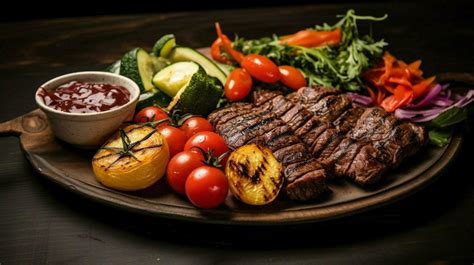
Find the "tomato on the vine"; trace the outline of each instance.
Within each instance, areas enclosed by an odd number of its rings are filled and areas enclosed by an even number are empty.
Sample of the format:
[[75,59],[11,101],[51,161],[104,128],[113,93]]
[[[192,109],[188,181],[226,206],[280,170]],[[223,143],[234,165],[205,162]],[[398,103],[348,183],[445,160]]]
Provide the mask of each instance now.
[[250,92],[252,87],[252,79],[248,72],[241,68],[236,68],[231,72],[227,78],[226,85],[225,83],[224,89],[226,98],[232,101],[236,101],[244,99]]
[[268,83],[273,83],[277,82],[280,78],[280,73],[278,68],[276,64],[268,58],[261,55],[255,54],[249,54],[244,57],[240,63],[241,67],[245,69],[251,76],[260,81]]
[[[134,122],[139,123],[143,123],[157,121],[163,120],[169,118],[168,114],[165,111],[158,107],[154,106],[150,106],[142,109],[135,115]],[[163,126],[169,123],[165,122],[160,124],[157,126],[159,127]]]
[[200,208],[213,208],[218,206],[223,203],[228,193],[228,181],[223,171],[211,166],[202,166],[193,170],[188,177],[185,184],[185,189],[187,197],[194,205]]
[[301,72],[297,69],[291,66],[287,65],[283,65],[278,67],[279,68],[280,76],[280,81],[286,86],[294,90],[298,90],[298,89],[307,85],[307,84],[306,80]]
[[178,193],[184,195],[185,193],[185,184],[188,177],[191,172],[195,169],[201,166],[205,166],[204,157],[201,152],[193,150],[188,151],[184,151],[177,154],[169,161],[167,168],[167,180],[172,189]]
[[171,158],[175,155],[183,150],[185,144],[187,139],[185,133],[181,130],[178,128],[172,126],[166,125],[165,125],[158,128],[157,129],[159,133],[161,133],[166,140],[169,147],[170,156]]
[[[212,149],[212,156],[217,158],[228,151],[228,147],[223,138],[217,134],[213,132],[205,131],[207,132],[201,132],[197,133],[188,139],[184,147],[184,150],[191,150],[195,147],[200,147],[204,152],[208,153]],[[227,158],[225,158],[220,161],[221,166],[225,166]]]
[[206,119],[202,117],[190,117],[181,125],[180,129],[183,130],[187,138],[189,138],[195,134],[199,132],[206,131],[213,131],[213,128],[210,122]]
[[213,149],[213,156],[217,157],[223,154],[228,151],[227,145],[222,137],[217,134],[213,132],[205,131],[207,132],[201,132],[197,133],[188,139],[184,147],[184,150],[190,150],[194,147],[198,147],[202,149],[206,152]]

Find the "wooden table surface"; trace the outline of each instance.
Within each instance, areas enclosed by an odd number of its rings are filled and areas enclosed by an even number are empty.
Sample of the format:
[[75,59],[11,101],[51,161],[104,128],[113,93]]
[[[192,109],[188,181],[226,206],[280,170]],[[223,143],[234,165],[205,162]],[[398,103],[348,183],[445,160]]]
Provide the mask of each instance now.
[[[368,212],[337,220],[311,224],[275,227],[245,227],[199,224],[143,216],[103,206],[73,194],[44,179],[34,171],[22,154],[16,137],[0,137],[0,264],[247,264],[474,264],[474,175],[471,168],[473,144],[472,130],[467,135],[462,152],[449,170],[432,184],[414,195],[393,204]],[[208,46],[214,38],[213,22],[220,21],[226,33],[236,32],[248,38],[259,37],[275,33],[284,34],[324,22],[334,23],[336,14],[344,13],[347,8],[355,8],[359,14],[379,15],[390,14],[387,21],[372,25],[375,35],[384,37],[390,44],[389,50],[398,57],[411,61],[421,58],[426,75],[442,72],[474,72],[472,45],[474,38],[471,8],[455,4],[448,6],[433,4],[407,3],[397,4],[371,3],[304,6],[142,15],[76,18],[0,24],[0,121],[6,121],[34,109],[33,93],[40,84],[58,75],[79,70],[100,70],[133,47],[140,46],[148,49],[161,34],[175,33],[179,44],[195,47]]]

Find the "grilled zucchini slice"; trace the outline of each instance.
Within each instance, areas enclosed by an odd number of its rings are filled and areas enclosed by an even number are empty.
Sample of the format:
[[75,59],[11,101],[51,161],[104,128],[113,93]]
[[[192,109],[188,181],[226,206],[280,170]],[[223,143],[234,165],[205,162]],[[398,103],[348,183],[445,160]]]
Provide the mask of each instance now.
[[264,205],[273,201],[278,195],[283,185],[284,179],[282,175],[282,166],[273,155],[270,149],[256,144],[249,144],[238,148],[231,154],[227,162],[225,170],[229,183],[230,190],[235,197],[246,204],[255,205]]
[[166,142],[162,135],[153,128],[139,125],[131,125],[124,128],[121,132],[114,135],[97,151],[92,160],[93,171],[98,181],[109,188],[125,191],[130,191],[143,189],[152,185],[164,175],[169,158],[169,150]]

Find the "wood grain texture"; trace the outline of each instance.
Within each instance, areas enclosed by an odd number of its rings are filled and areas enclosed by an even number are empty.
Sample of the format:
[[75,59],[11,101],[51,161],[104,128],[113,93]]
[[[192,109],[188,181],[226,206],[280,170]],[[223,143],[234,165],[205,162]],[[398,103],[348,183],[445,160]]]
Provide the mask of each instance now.
[[[473,142],[468,136],[459,157],[445,174],[425,189],[397,203],[375,210],[339,220],[314,224],[292,225],[277,227],[242,227],[191,223],[129,213],[102,205],[74,194],[38,175],[23,156],[16,137],[1,137],[0,143],[0,263],[5,264],[245,264],[470,264],[474,261],[474,180],[471,167]],[[99,70],[134,46],[150,47],[159,35],[174,32],[181,44],[196,47],[206,46],[214,39],[212,23],[219,20],[227,33],[236,32],[245,37],[259,37],[273,33],[287,33],[322,22],[334,22],[336,14],[342,13],[348,8],[355,8],[358,13],[375,15],[390,14],[389,20],[373,27],[373,32],[389,41],[392,53],[409,61],[421,58],[426,75],[443,72],[474,72],[472,56],[473,33],[471,8],[453,3],[449,5],[416,3],[386,3],[319,5],[256,9],[190,12],[161,15],[102,17],[50,20],[4,24],[0,24],[0,89],[0,121],[6,121],[33,110],[35,106],[33,95],[38,85],[51,78],[61,74],[81,70]]]

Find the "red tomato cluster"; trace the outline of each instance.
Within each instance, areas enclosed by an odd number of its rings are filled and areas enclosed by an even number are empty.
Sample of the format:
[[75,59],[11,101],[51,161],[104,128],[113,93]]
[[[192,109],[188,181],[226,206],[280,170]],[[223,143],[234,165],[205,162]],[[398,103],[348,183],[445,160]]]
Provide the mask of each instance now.
[[[222,137],[213,132],[213,128],[207,119],[200,117],[190,117],[179,127],[173,126],[169,121],[169,117],[167,113],[158,107],[151,106],[143,109],[136,114],[134,121],[139,123],[152,122],[157,122],[156,127],[157,131],[161,133],[167,142],[169,147],[171,160],[169,162],[167,168],[167,180],[171,188],[179,194],[186,195],[191,202],[196,206],[202,208],[213,208],[223,203],[228,193],[228,182],[223,171],[215,167],[207,165],[206,161],[210,161],[209,156],[215,157],[219,157],[223,155],[228,151],[228,147]],[[220,160],[221,166],[225,166],[225,159]]]
[[226,35],[222,34],[219,24],[215,23],[218,37],[211,47],[211,56],[217,61],[225,63],[230,63],[229,59],[221,56],[221,47],[243,68],[238,68],[232,71],[228,77],[224,89],[226,98],[232,101],[236,101],[244,99],[250,93],[252,86],[252,77],[259,81],[267,83],[275,83],[279,81],[291,89],[296,90],[307,85],[307,83],[300,71],[293,67],[288,65],[278,66],[265,56],[254,54],[244,55],[232,47],[232,43]]

